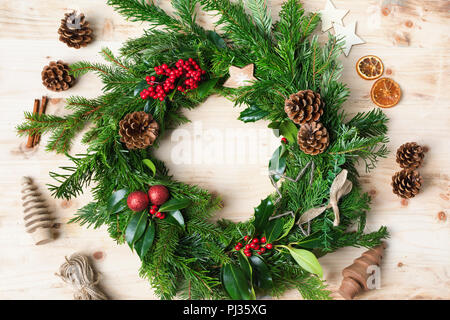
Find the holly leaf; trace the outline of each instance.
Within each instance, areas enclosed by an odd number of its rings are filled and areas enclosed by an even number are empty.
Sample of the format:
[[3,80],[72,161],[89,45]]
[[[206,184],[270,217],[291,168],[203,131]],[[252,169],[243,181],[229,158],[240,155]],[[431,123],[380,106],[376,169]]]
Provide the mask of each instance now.
[[307,250],[301,249],[297,249],[290,246],[282,246],[288,249],[291,255],[294,259],[299,265],[301,267],[305,270],[309,272],[318,275],[321,279],[323,276],[323,271],[321,266],[318,260],[315,255],[311,252]]
[[258,120],[262,119],[268,115],[269,113],[266,111],[262,110],[256,106],[255,105],[251,105],[240,113],[240,117],[239,115],[238,119],[246,123],[249,122],[254,122]]
[[[286,168],[286,161],[287,155],[286,148],[283,144],[277,148],[273,154],[271,159],[269,162],[269,172],[275,172],[281,174],[283,174]],[[275,182],[282,178],[278,175],[274,175],[273,178]]]
[[168,222],[174,224],[179,225],[184,228],[185,226],[185,224],[183,216],[180,210],[175,210],[167,213],[167,217],[166,218]]
[[146,80],[142,80],[142,81],[138,83],[134,91],[134,96],[136,96],[140,94],[144,88],[148,87],[148,82],[147,84]]
[[134,243],[142,236],[146,228],[147,222],[147,213],[145,209],[144,211],[136,213],[133,216],[129,222],[126,229],[125,234],[125,238],[130,248],[134,248]]
[[144,259],[145,255],[151,247],[153,243],[155,236],[155,223],[154,223],[150,220],[149,219],[149,223],[143,237],[142,237],[134,244],[134,248],[142,261]]
[[262,258],[258,256],[252,255],[249,259],[253,272],[253,284],[257,287],[266,290],[273,288],[273,280],[269,269]]
[[219,34],[214,31],[210,30],[209,29],[206,33],[209,40],[210,40],[220,49],[225,49],[227,46],[225,41],[224,40]]
[[198,86],[197,91],[196,89],[199,98],[202,99],[206,97],[207,97],[210,92],[218,82],[219,78],[215,78],[204,81]]
[[153,176],[155,176],[156,172],[156,167],[154,163],[149,159],[143,159],[142,162],[153,172]]
[[125,197],[127,195],[128,191],[127,189],[121,189],[112,193],[107,203],[107,210],[110,214],[114,214],[119,212],[125,209],[126,208],[126,204],[122,201]]
[[282,235],[276,240],[279,240],[283,238],[288,235],[293,226],[294,226],[295,222],[295,217],[291,216],[290,216],[287,218],[289,219],[283,218],[284,223],[283,227],[283,231]]
[[280,133],[283,136],[291,143],[295,143],[297,139],[298,129],[296,125],[291,121],[283,121],[280,125],[279,127]]
[[226,292],[227,292],[231,299],[236,300],[249,300],[254,299],[250,285],[246,278],[244,272],[236,265],[227,263],[223,265],[221,271],[221,275],[222,283]]
[[265,230],[265,235],[268,243],[274,242],[280,236],[283,231],[284,223],[282,219],[276,219],[269,222]]
[[144,112],[149,113],[151,110],[152,101],[149,99],[146,103],[143,110]]
[[274,208],[274,206],[269,196],[265,199],[261,201],[260,205],[258,207],[254,208],[254,219],[253,224],[255,228],[255,232],[258,234],[263,232],[269,221],[269,217],[273,214]]
[[246,277],[247,280],[249,284],[251,291],[252,299],[256,299],[256,295],[252,284],[253,274],[252,268],[249,261],[242,251],[241,250],[238,254],[238,258],[241,269]]
[[170,200],[161,205],[159,209],[160,212],[166,212],[173,211],[185,208],[192,202],[190,200],[185,198],[181,199],[176,199],[174,198]]

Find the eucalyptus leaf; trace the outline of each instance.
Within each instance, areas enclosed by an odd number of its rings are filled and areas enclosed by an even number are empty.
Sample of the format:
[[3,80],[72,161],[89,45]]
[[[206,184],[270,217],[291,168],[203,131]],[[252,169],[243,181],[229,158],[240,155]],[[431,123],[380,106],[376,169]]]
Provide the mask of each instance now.
[[128,190],[126,189],[121,189],[112,193],[107,203],[107,211],[111,214],[117,213],[125,209],[126,208],[126,204],[121,201],[125,198],[126,194],[127,196]]
[[134,245],[134,247],[140,258],[142,260],[144,259],[145,255],[151,247],[153,243],[155,236],[156,229],[155,228],[155,223],[150,220],[146,230],[144,234]]
[[254,255],[248,258],[252,267],[253,273],[253,284],[258,288],[266,290],[273,288],[273,280],[269,269],[262,258]]
[[143,234],[145,230],[147,222],[147,213],[144,209],[144,211],[136,213],[133,216],[129,222],[126,229],[125,234],[125,238],[131,249],[132,247],[133,249],[134,244]]
[[236,265],[227,263],[222,266],[222,272],[221,270],[222,278],[222,283],[226,291],[232,300],[249,300],[254,299],[250,285],[245,276],[244,272]]
[[255,228],[255,232],[256,234],[263,233],[265,228],[267,225],[269,221],[269,217],[273,214],[274,208],[274,207],[269,195],[266,199],[262,200],[258,207],[254,208],[254,219],[253,224]]
[[156,172],[156,167],[154,163],[149,159],[143,159],[142,162],[153,172],[153,176],[155,176]]
[[249,122],[254,122],[258,120],[262,119],[268,115],[269,113],[266,111],[262,110],[256,106],[255,105],[251,105],[240,113],[240,117],[239,115],[238,119],[246,123]]
[[321,279],[323,276],[323,271],[321,266],[318,260],[315,255],[311,252],[307,250],[303,249],[297,249],[290,246],[282,246],[288,249],[291,255],[294,259],[299,265],[301,267],[305,270],[309,272],[318,275]]
[[183,216],[180,210],[175,210],[173,211],[169,211],[167,214],[167,218],[166,216],[167,221],[173,224],[179,225],[184,228],[185,226],[185,224]]
[[192,202],[188,199],[176,199],[174,198],[170,200],[161,205],[159,209],[160,212],[166,212],[173,211],[185,208]]

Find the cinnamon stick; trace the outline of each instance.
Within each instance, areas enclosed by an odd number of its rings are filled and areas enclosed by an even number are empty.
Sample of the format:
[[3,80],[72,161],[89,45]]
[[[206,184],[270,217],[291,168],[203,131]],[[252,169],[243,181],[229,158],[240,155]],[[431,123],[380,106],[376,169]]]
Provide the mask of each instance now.
[[[30,135],[28,138],[27,144],[26,147],[28,148],[32,148],[34,145],[35,135]],[[39,111],[39,107],[40,103],[39,99],[35,99],[34,103],[33,114],[37,114]]]
[[[43,96],[42,99],[41,108],[40,106],[39,115],[45,114],[48,98],[47,96]],[[35,146],[39,143],[40,139],[40,134],[36,134],[34,138],[33,147]]]

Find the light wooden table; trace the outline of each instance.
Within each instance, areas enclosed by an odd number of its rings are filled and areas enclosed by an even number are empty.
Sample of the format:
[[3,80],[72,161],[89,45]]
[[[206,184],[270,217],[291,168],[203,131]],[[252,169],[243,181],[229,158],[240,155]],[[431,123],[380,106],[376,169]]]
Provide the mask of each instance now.
[[[333,0],[336,7],[350,10],[343,23],[358,21],[357,32],[367,43],[353,47],[349,57],[341,57],[345,67],[343,79],[351,88],[351,95],[345,107],[348,112],[367,111],[375,107],[368,98],[372,82],[361,80],[354,70],[355,61],[362,55],[375,54],[383,58],[387,74],[400,84],[404,94],[400,105],[385,111],[389,117],[390,156],[379,163],[377,169],[361,178],[364,188],[373,195],[372,211],[368,215],[368,232],[386,224],[391,234],[382,268],[382,288],[361,295],[360,299],[450,299],[449,201],[450,197],[449,136],[450,67],[449,20],[450,2],[445,0],[366,0]],[[46,194],[60,225],[58,240],[43,246],[34,246],[23,225],[19,182],[22,175],[33,175],[41,186],[51,181],[48,172],[68,163],[64,156],[45,152],[42,145],[33,150],[25,149],[26,139],[16,137],[14,127],[23,120],[23,110],[31,111],[34,99],[46,95],[52,97],[47,113],[60,114],[64,112],[64,98],[73,95],[95,97],[100,93],[101,82],[92,75],[83,76],[72,90],[61,93],[50,93],[41,85],[40,72],[49,61],[61,59],[71,63],[81,59],[100,61],[97,52],[105,45],[116,51],[125,39],[141,34],[144,25],[127,22],[101,0],[62,1],[58,0],[0,0],[0,140],[2,148],[0,155],[0,299],[72,299],[72,292],[54,275],[66,256],[78,251],[89,255],[102,275],[101,286],[112,299],[150,299],[155,298],[147,282],[138,277],[139,259],[125,246],[117,246],[108,236],[105,229],[93,230],[65,222],[90,198],[89,193],[71,201],[53,200]],[[264,169],[277,140],[272,137],[257,143],[257,149],[264,157],[255,164],[195,164],[175,165],[170,157],[176,144],[168,136],[158,153],[179,180],[200,185],[221,195],[226,207],[217,215],[238,221],[248,218],[259,201],[272,191]],[[423,191],[411,201],[401,201],[391,192],[390,178],[398,170],[394,153],[397,147],[406,141],[415,141],[429,148],[424,167],[420,170],[425,180]],[[203,129],[266,130],[266,123],[244,124],[236,120],[240,110],[232,107],[232,103],[222,98],[212,97],[203,105],[187,114],[195,122],[182,127],[195,136],[195,123],[203,125]],[[84,12],[94,29],[96,41],[82,50],[70,49],[57,40],[57,29],[63,14],[73,8]],[[331,289],[336,289],[341,280],[340,271],[365,250],[347,247],[320,259]],[[325,0],[305,2],[306,10],[319,10],[325,7]],[[207,146],[218,144],[213,135],[203,134],[201,141]],[[273,17],[278,15],[282,0],[271,0]],[[200,22],[211,27],[211,18],[201,14]],[[298,293],[291,291],[283,297],[289,299],[299,299]],[[72,152],[82,151],[83,147],[78,142]],[[169,8],[168,1],[159,1],[164,8]]]

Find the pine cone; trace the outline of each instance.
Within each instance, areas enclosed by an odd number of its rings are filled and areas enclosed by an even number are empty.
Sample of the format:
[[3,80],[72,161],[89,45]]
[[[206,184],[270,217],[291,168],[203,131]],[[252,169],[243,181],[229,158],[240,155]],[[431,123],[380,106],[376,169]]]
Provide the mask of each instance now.
[[422,147],[415,142],[410,142],[402,145],[398,148],[396,156],[396,161],[400,166],[402,168],[409,168],[414,169],[419,168],[422,164],[424,156],[424,152]]
[[307,154],[316,155],[321,153],[325,151],[329,144],[329,136],[327,130],[322,123],[318,122],[310,122],[302,125],[298,133],[298,143],[301,150]]
[[411,169],[404,169],[401,171],[396,173],[392,178],[392,182],[393,192],[399,196],[403,198],[411,198],[418,194],[420,190],[423,180],[418,171]]
[[285,102],[285,111],[290,119],[295,123],[302,124],[314,121],[318,121],[323,113],[324,103],[319,93],[317,93],[311,90],[303,90],[291,95]]
[[121,137],[120,141],[125,143],[127,148],[131,150],[136,149],[144,149],[153,144],[156,139],[158,135],[159,126],[157,122],[154,120],[152,115],[147,113],[143,111],[127,114],[119,123],[119,133]]
[[78,49],[87,46],[92,40],[92,34],[93,32],[85,18],[84,14],[76,15],[75,11],[70,13],[66,13],[64,18],[61,21],[61,25],[58,31],[59,36],[60,34],[59,40],[67,44],[67,46],[72,47]]
[[67,64],[60,60],[56,61],[58,62],[52,61],[47,67],[46,65],[41,73],[42,79],[44,86],[53,91],[64,91],[72,87],[76,79],[71,75],[69,73],[70,68]]

